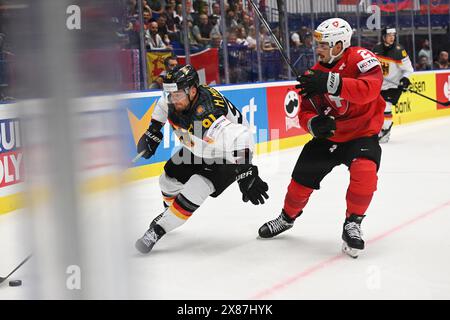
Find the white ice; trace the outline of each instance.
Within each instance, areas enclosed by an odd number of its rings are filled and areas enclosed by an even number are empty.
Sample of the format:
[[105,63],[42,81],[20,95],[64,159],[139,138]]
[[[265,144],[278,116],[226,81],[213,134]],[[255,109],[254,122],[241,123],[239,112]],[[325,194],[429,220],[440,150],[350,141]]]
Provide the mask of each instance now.
[[[294,228],[271,240],[257,239],[257,230],[265,222],[277,216],[280,212],[292,170],[302,147],[261,156],[257,160],[261,177],[269,183],[270,200],[262,207],[243,203],[237,185],[232,186],[218,199],[209,198],[186,224],[165,236],[148,256],[138,254],[134,248],[134,241],[143,234],[152,218],[163,210],[157,178],[142,180],[131,185],[126,189],[134,208],[124,213],[128,222],[126,244],[129,255],[128,290],[127,298],[150,299],[421,299],[450,299],[450,118],[442,118],[413,124],[393,127],[390,143],[382,145],[383,153],[377,191],[362,226],[367,246],[357,260],[341,254],[341,236],[346,206],[345,197],[349,176],[345,166],[336,167],[323,181],[321,190],[314,192],[302,216],[296,222]],[[25,245],[17,242],[23,212],[18,211],[0,217],[0,276],[6,275],[26,252]],[[34,276],[31,264],[19,270],[14,277],[25,281],[23,287],[11,288],[5,283],[0,286],[0,299],[9,299],[34,297],[32,289]],[[100,219],[92,218],[93,223],[101,223]]]

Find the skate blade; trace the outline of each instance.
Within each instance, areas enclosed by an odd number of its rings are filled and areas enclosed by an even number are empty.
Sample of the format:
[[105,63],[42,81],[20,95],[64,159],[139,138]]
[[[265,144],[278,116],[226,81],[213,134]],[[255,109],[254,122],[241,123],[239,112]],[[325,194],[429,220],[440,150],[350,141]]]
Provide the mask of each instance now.
[[349,247],[346,242],[343,242],[342,249],[343,253],[344,253],[355,259],[358,258],[359,254],[359,253],[361,250]]

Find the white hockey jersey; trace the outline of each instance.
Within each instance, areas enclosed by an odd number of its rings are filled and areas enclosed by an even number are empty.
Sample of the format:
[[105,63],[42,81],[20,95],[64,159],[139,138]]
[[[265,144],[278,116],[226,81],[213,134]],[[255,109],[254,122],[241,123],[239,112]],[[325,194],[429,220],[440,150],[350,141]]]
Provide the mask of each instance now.
[[383,43],[378,43],[372,51],[375,53],[381,64],[383,72],[384,79],[382,87],[382,90],[385,90],[398,87],[400,79],[404,77],[408,78],[412,74],[414,70],[410,59],[405,49],[400,45],[395,45],[390,48],[385,47]]
[[175,134],[183,145],[198,157],[210,159],[224,159],[230,163],[236,163],[240,160],[235,151],[247,149],[253,152],[254,148],[253,136],[247,122],[242,116],[239,110],[227,99],[223,95],[213,88],[204,85],[198,87],[198,95],[192,103],[190,110],[188,112],[176,113],[170,108],[163,96],[158,101],[152,116],[152,119],[162,123],[170,122]]

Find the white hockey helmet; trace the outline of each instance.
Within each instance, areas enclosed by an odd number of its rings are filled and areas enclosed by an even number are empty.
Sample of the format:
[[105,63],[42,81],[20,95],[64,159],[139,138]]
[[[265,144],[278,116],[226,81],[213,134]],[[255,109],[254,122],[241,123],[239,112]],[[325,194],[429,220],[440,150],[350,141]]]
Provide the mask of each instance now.
[[[318,42],[326,42],[330,47],[331,59],[329,63],[331,63],[338,57],[343,53],[346,48],[350,47],[351,43],[351,39],[353,32],[352,28],[348,22],[340,18],[331,18],[326,20],[319,25],[314,32],[314,39]],[[332,49],[338,42],[342,42],[343,49],[338,55],[334,56],[332,53]]]

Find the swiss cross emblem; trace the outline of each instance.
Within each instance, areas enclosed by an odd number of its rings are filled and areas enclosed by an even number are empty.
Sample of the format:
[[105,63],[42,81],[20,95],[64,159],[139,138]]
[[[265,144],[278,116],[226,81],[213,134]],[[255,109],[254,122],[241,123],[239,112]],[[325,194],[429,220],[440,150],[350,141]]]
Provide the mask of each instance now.
[[339,25],[339,21],[334,21],[332,24],[333,26],[337,28]]

